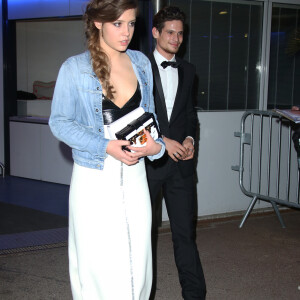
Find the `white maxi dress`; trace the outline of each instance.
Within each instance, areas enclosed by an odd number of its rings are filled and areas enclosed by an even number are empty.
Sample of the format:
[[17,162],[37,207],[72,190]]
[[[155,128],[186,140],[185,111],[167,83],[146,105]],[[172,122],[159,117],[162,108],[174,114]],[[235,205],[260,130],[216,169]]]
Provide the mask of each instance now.
[[69,207],[69,267],[73,300],[149,300],[152,282],[151,222],[151,205],[144,160],[132,166],[128,166],[110,156],[105,159],[103,170],[91,169],[74,164],[70,188]]

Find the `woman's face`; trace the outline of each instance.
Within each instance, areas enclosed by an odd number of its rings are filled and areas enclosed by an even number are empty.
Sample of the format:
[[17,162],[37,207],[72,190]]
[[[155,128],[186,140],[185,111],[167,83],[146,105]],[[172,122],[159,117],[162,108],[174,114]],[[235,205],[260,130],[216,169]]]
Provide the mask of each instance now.
[[115,22],[109,22],[105,23],[95,22],[95,26],[100,30],[100,45],[103,50],[109,54],[116,51],[121,52],[126,51],[127,48],[133,36],[136,18],[136,9],[127,9]]

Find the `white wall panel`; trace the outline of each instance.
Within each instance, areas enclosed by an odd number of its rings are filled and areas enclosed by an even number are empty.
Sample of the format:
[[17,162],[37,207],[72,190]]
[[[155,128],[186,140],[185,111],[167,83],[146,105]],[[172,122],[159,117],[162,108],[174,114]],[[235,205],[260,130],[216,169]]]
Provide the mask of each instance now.
[[10,122],[10,172],[12,176],[17,176],[34,179],[41,180],[40,163],[40,125],[28,123],[14,122]]
[[47,82],[56,80],[60,66],[67,58],[85,51],[85,47],[84,26],[82,20],[67,20],[63,21],[53,21],[17,22],[16,30],[17,40],[17,89],[32,92],[33,88],[33,82],[36,80]]
[[64,184],[70,184],[73,164],[71,149],[67,146],[56,139],[52,134],[48,125],[46,124],[16,122],[10,121],[10,153],[11,175],[40,180]]
[[26,19],[37,18],[52,17],[65,16],[69,16],[69,0],[8,0],[8,19]]
[[41,125],[41,180],[58,183],[70,185],[73,163],[71,149],[65,144],[57,140],[52,134],[48,125]]

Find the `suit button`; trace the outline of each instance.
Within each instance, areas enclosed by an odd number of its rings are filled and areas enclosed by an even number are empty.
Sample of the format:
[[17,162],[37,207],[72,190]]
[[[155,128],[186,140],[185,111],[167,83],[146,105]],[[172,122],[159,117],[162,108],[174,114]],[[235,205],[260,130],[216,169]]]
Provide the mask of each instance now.
[[146,103],[145,105],[144,103],[144,107],[147,107]]
[[96,113],[97,112],[100,110],[96,109]]
[[99,132],[101,132],[101,129],[99,129]]
[[97,87],[97,91],[98,90],[101,88]]
[[147,86],[147,82],[145,82],[145,86]]

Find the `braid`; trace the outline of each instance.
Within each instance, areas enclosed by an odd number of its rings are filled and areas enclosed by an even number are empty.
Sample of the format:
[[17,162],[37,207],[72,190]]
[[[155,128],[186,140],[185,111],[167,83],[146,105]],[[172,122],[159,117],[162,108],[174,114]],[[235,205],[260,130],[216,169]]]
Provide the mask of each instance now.
[[99,32],[94,23],[96,21],[103,23],[108,22],[112,22],[116,20],[121,16],[124,11],[128,9],[137,8],[137,0],[91,0],[88,4],[84,15],[85,27],[85,33],[87,41],[87,47],[91,54],[92,66],[95,73],[102,85],[107,94],[107,98],[114,99],[114,95],[115,91],[113,86],[110,82],[110,76],[111,70],[110,59],[100,47]]
[[109,99],[114,99],[113,93],[114,93],[113,87],[110,83],[110,74],[111,70],[108,56],[105,53],[100,47],[99,38],[99,32],[92,21],[88,20],[86,28],[87,46],[91,54],[93,70],[100,81]]

